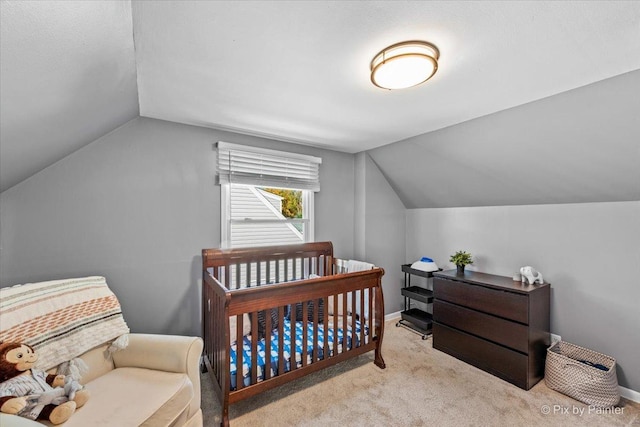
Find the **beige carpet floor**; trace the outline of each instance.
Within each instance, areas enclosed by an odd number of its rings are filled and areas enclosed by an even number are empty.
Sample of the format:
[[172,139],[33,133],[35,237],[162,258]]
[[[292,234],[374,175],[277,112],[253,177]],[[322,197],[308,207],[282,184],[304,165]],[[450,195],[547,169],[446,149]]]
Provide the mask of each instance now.
[[[232,426],[327,426],[336,425],[359,426],[629,426],[640,426],[640,404],[623,400],[615,413],[596,413],[587,406],[564,395],[547,388],[543,380],[529,391],[525,391],[480,370],[432,348],[431,339],[424,341],[416,334],[401,327],[395,327],[395,321],[389,321],[386,325],[382,354],[388,367],[383,371],[374,365],[372,352],[344,362],[230,406],[230,422]],[[214,394],[210,376],[202,374],[202,403],[205,426],[217,426],[220,421],[220,405]]]

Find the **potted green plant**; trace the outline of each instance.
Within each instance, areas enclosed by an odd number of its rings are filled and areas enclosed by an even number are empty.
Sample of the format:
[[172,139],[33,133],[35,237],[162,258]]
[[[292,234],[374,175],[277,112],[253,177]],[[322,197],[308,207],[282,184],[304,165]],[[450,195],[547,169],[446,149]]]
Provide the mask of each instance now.
[[457,273],[464,273],[465,267],[467,265],[473,264],[473,262],[471,254],[464,251],[458,251],[450,257],[450,262],[454,263],[457,267]]

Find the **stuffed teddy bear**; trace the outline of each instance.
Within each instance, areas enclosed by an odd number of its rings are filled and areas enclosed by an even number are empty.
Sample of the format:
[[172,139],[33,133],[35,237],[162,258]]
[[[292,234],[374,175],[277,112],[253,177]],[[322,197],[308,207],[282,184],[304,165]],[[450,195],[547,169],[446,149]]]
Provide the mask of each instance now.
[[38,357],[33,348],[29,345],[17,342],[0,342],[0,412],[22,416],[34,420],[47,420],[56,425],[63,423],[71,417],[76,409],[84,405],[89,398],[89,394],[77,381],[63,375],[52,375],[40,370],[32,369]]

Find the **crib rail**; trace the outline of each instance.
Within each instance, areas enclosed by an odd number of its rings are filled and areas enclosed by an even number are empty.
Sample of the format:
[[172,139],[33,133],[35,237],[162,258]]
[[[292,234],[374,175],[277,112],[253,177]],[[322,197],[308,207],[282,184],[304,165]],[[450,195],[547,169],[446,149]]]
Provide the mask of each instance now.
[[303,279],[313,274],[322,276],[332,274],[333,256],[332,242],[316,242],[297,245],[274,246],[262,248],[214,249],[203,249],[203,266],[215,277],[230,290]]

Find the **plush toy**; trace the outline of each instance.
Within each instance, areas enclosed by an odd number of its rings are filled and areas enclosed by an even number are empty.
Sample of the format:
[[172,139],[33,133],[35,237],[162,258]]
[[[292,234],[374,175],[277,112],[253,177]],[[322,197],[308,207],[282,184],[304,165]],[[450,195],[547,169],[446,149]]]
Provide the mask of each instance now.
[[543,282],[543,278],[542,274],[530,266],[525,266],[520,269],[521,278],[522,282],[528,282],[528,284],[540,283],[541,285]]
[[22,416],[34,420],[47,420],[56,425],[63,423],[71,417],[77,408],[83,406],[89,398],[89,394],[77,381],[63,375],[52,375],[32,368],[37,360],[37,355],[31,346],[17,342],[0,343],[0,412]]

